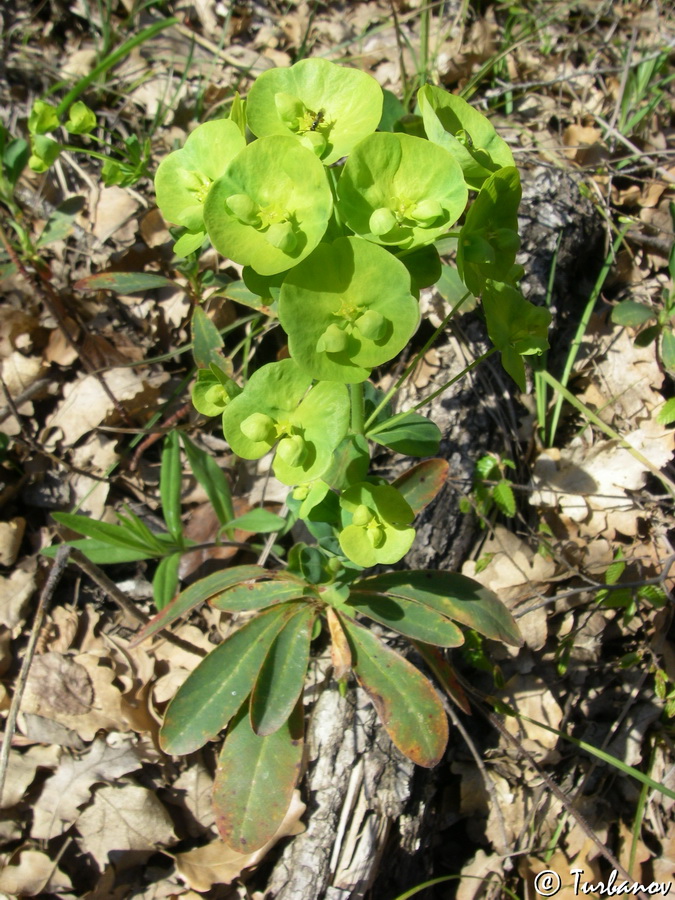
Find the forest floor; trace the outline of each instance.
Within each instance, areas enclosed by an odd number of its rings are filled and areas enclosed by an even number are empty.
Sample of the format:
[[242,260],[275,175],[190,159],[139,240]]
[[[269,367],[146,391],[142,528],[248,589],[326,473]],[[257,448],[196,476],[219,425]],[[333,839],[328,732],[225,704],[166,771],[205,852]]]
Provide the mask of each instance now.
[[[532,897],[536,873],[549,870],[563,874],[562,900],[576,896],[570,869],[584,869],[583,881],[606,880],[610,869],[601,845],[642,884],[675,881],[675,649],[672,612],[675,323],[675,121],[675,24],[666,5],[646,0],[492,3],[271,2],[49,0],[3,8],[0,88],[4,143],[24,137],[34,100],[62,97],[114,49],[171,15],[177,21],[123,52],[81,95],[97,115],[100,144],[76,135],[46,174],[25,169],[7,195],[11,153],[3,156],[0,347],[0,708],[5,716],[21,687],[18,720],[0,765],[0,895],[10,897],[137,898],[264,897],[262,859],[231,852],[218,836],[210,803],[215,758],[209,749],[186,760],[166,758],[157,745],[163,709],[185,677],[224,634],[223,615],[207,607],[173,629],[181,644],[160,640],[130,648],[140,618],[152,615],[156,561],[82,567],[67,566],[42,617],[37,605],[54,561],[40,552],[76,535],[51,515],[75,511],[112,524],[126,508],[163,532],[159,484],[162,438],[174,426],[184,431],[230,475],[237,516],[262,503],[277,512],[285,496],[260,466],[237,470],[216,421],[204,422],[188,404],[193,373],[191,317],[200,303],[239,361],[250,351],[264,314],[228,296],[226,282],[240,272],[206,251],[196,273],[177,272],[170,233],[156,207],[151,176],[160,160],[183,141],[195,123],[224,115],[260,72],[314,55],[361,67],[414,111],[415,90],[427,80],[459,93],[490,116],[522,167],[565,168],[578,180],[606,233],[594,289],[587,299],[569,351],[523,395],[509,388],[512,429],[479,483],[454,483],[479,524],[474,552],[461,569],[498,593],[517,615],[526,646],[517,653],[494,645],[457,658],[467,678],[476,664],[494,677],[492,698],[520,747],[496,732],[481,771],[468,751],[447,769],[448,816],[466,834],[461,858],[440,863],[436,876],[454,876],[432,896],[472,900],[489,896]],[[241,530],[235,537],[250,548],[212,547],[219,525],[205,492],[183,459],[181,502],[184,536],[206,547],[181,561],[181,584],[205,562],[254,560],[265,538]],[[93,148],[117,160],[116,183],[105,187]],[[303,806],[299,801],[285,835],[303,829]],[[552,794],[541,772],[559,783],[567,803]],[[27,653],[31,663],[25,686],[18,679]],[[425,361],[415,375],[423,390]]]

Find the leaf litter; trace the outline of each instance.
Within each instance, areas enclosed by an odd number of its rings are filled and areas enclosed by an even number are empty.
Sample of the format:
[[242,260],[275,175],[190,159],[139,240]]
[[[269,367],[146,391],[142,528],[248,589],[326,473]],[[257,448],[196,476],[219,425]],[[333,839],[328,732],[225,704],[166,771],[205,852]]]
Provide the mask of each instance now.
[[[215,764],[207,751],[178,764],[160,754],[156,736],[165,704],[207,651],[228,632],[222,614],[209,610],[173,631],[183,642],[180,648],[162,639],[131,650],[135,621],[112,609],[98,589],[72,582],[64,587],[41,635],[13,742],[3,803],[1,891],[12,896],[117,896],[130,870],[150,896],[193,897],[229,884],[261,861],[272,844],[247,857],[226,849],[216,834],[209,801]],[[487,538],[462,569],[501,595],[518,617],[527,645],[523,651],[495,647],[496,665],[509,675],[499,691],[485,681],[485,690],[532,720],[582,736],[583,719],[603,724],[608,750],[673,789],[666,697],[675,684],[675,664],[667,612],[640,596],[631,616],[626,592],[597,599],[618,553],[626,564],[619,581],[669,589],[669,510],[645,466],[607,437],[570,415],[565,438],[528,460],[530,489],[515,521],[491,523]],[[135,476],[125,468],[129,431],[142,431],[158,410],[172,412],[171,396],[183,373],[176,360],[189,335],[190,296],[184,291],[77,295],[65,319],[78,347],[66,340],[58,322],[15,276],[9,276],[0,332],[1,375],[19,410],[6,409],[2,430],[11,437],[30,434],[56,461],[24,446],[20,461],[41,491],[8,493],[0,528],[0,666],[5,676],[0,709],[7,710],[44,568],[35,555],[55,534],[47,512],[79,502],[82,510],[114,522],[113,510],[132,500],[150,520],[158,509],[156,466],[143,461]],[[577,170],[605,213],[633,216],[633,237],[609,294],[637,292],[657,304],[671,237],[672,169],[631,159],[616,178],[613,168],[632,152],[616,135],[629,113],[649,102],[635,93],[625,109],[621,105],[644,55],[659,54],[663,23],[638,6],[625,5],[622,19],[597,19],[597,61],[587,67],[567,15],[547,18],[499,61],[495,56],[512,21],[494,7],[451,22],[432,14],[435,44],[429,75],[453,90],[464,87],[486,62],[494,67],[472,100],[494,103],[497,123],[522,156]],[[262,3],[224,15],[220,5],[205,0],[193,6],[188,24],[169,30],[117,68],[108,113],[142,134],[157,113],[164,121],[154,135],[154,163],[190,132],[198,89],[211,116],[252,73],[291,62],[308,38],[311,55],[339,56],[340,46],[398,96],[418,62],[411,52],[421,42],[418,4],[397,4],[404,41],[401,54],[387,3],[351,3],[345,11],[295,2],[282,14]],[[544,866],[565,872],[576,865],[597,880],[604,870],[596,847],[503,737],[485,756],[491,792],[470,757],[452,760],[462,799],[452,814],[470,826],[471,845],[452,861],[461,900],[493,895],[518,875],[527,886]],[[150,186],[96,188],[97,174],[66,158],[56,176],[27,183],[56,206],[73,187],[86,200],[73,229],[43,249],[60,290],[98,270],[170,272],[169,235],[156,211]],[[673,458],[673,431],[655,418],[672,385],[651,345],[641,346],[633,329],[610,326],[606,309],[584,337],[573,384],[577,397],[661,470]],[[650,792],[640,840],[632,832],[637,797],[626,786],[608,798],[614,770],[595,765],[541,727],[508,715],[504,722],[541,768],[564,781],[596,833],[642,881],[670,879],[674,871],[672,800]],[[16,15],[24,43],[11,45],[7,65],[16,73],[48,64],[54,72],[88,74],[98,55],[93,40],[78,36],[93,10],[75,3],[65,16],[66,59],[51,21]],[[625,138],[652,162],[666,160],[673,139],[661,105]],[[261,500],[284,500],[264,463],[233,475],[237,516]],[[186,501],[196,541],[211,542],[215,526],[204,499]],[[298,794],[277,839],[301,831],[308,816]],[[141,563],[115,576],[142,591],[148,568]],[[605,36],[613,32],[637,35],[631,60]],[[29,104],[1,84],[0,101],[26,115]],[[613,808],[604,818],[590,803],[594,795]],[[636,667],[617,668],[617,659],[637,653]],[[20,480],[10,468],[3,477],[10,489]],[[206,550],[196,562],[204,566],[219,556]],[[114,11],[115,23],[132,9],[127,3]],[[215,439],[220,466],[232,464]],[[165,868],[147,866],[160,849]],[[213,28],[224,28],[222,45],[212,42]],[[49,478],[65,486],[65,495],[49,488]],[[557,835],[552,856],[540,850]],[[32,224],[39,234],[50,212]],[[71,839],[62,857],[58,840]]]

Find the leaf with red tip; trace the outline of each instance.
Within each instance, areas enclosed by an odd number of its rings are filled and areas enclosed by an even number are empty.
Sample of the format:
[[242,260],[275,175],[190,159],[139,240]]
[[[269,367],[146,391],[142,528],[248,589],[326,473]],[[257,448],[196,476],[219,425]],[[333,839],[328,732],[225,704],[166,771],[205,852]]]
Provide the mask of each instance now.
[[301,771],[303,748],[303,705],[299,700],[289,720],[271,735],[259,736],[252,730],[247,707],[241,709],[229,729],[219,759],[214,786],[213,801],[217,827],[225,843],[239,852],[248,854],[258,849],[271,839],[281,824],[290,804],[293,792]]
[[456,677],[453,668],[437,647],[418,641],[412,641],[415,647],[434,674],[440,685],[457,706],[468,715],[471,715],[471,707],[466,694]]
[[163,287],[180,287],[173,281],[163,276],[151,273],[119,272],[102,272],[81,279],[74,284],[74,288],[79,291],[89,291],[106,290],[122,294],[132,294]]
[[368,630],[341,614],[340,619],[351,646],[353,662],[352,667],[359,683],[368,694],[391,740],[400,751],[418,765],[430,768],[438,764],[443,757],[448,739],[448,723],[442,703],[430,682],[408,661],[385,645]]

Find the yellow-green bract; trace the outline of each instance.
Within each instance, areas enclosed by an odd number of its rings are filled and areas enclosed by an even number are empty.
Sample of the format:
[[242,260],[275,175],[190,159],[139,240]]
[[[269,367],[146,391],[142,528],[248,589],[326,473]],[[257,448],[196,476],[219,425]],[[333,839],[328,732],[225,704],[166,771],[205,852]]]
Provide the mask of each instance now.
[[247,103],[248,126],[259,137],[275,134],[291,135],[320,158],[325,165],[330,165],[349,153],[357,142],[377,128],[382,113],[383,95],[379,84],[369,75],[359,70],[340,66],[323,59],[314,58],[300,61],[289,68],[274,68],[260,75],[249,92]]

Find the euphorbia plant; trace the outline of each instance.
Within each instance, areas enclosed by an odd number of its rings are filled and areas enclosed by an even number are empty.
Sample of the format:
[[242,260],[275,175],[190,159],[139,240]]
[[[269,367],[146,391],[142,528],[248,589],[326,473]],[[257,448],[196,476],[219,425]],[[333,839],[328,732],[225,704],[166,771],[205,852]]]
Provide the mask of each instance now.
[[226,730],[214,795],[218,825],[227,843],[248,852],[265,843],[279,826],[298,776],[302,751],[302,691],[312,643],[326,626],[338,679],[352,673],[374,702],[387,733],[399,750],[422,766],[434,766],[444,754],[449,729],[443,707],[427,676],[362,624],[367,619],[406,636],[451,695],[447,665],[436,648],[462,645],[464,625],[489,638],[519,645],[516,623],[496,596],[471,579],[444,571],[395,571],[372,574],[368,568],[400,562],[415,540],[414,518],[442,488],[448,469],[446,461],[427,457],[390,484],[369,472],[371,441],[411,456],[432,457],[439,449],[439,428],[414,411],[393,414],[389,400],[369,382],[373,368],[388,363],[411,341],[419,322],[418,291],[441,277],[437,241],[456,240],[456,266],[468,293],[483,297],[487,329],[510,374],[525,388],[522,357],[545,348],[548,313],[529,305],[517,287],[519,176],[509,149],[482,114],[440,89],[426,86],[418,94],[425,137],[376,131],[382,112],[382,91],[372,77],[316,58],[261,74],[249,93],[245,116],[255,139],[245,144],[245,118],[203,124],[158,167],[158,203],[167,220],[186,229],[176,245],[177,253],[193,250],[207,237],[224,257],[245,267],[244,282],[286,334],[289,358],[264,365],[239,384],[214,355],[199,373],[192,397],[199,412],[222,416],[223,433],[234,453],[247,460],[273,453],[272,472],[289,488],[287,530],[298,517],[316,541],[288,546],[285,569],[243,565],[212,574],[185,589],[142,631],[142,640],[205,601],[227,613],[258,611],[207,656],[186,680],[167,709],[159,741],[167,753],[191,753]]

